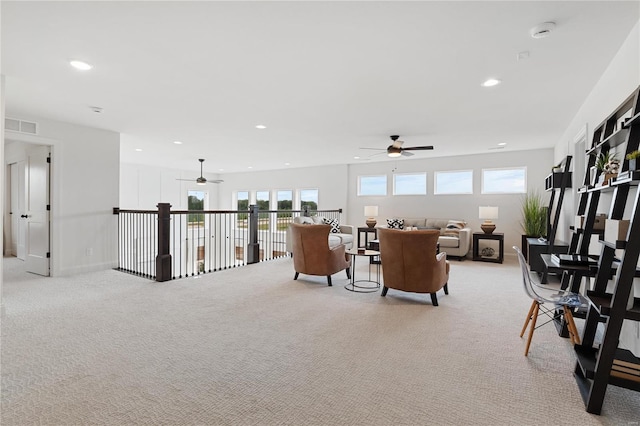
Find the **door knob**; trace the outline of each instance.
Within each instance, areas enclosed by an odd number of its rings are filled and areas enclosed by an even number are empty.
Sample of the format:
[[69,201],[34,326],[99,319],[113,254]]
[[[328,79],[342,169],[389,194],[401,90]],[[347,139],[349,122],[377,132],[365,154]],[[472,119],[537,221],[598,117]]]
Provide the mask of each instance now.
[[28,215],[22,215],[19,217],[24,218],[28,218]]

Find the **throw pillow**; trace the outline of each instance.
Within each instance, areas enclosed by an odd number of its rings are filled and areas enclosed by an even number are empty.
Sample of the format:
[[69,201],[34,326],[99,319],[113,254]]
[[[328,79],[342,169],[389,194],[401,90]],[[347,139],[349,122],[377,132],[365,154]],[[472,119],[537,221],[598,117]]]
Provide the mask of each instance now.
[[331,226],[331,228],[330,232],[333,233],[340,233],[340,227],[338,219],[323,218],[323,223]]
[[466,222],[450,220],[448,222],[446,227],[441,233],[446,236],[453,236],[458,237],[460,229],[462,229],[466,226]]
[[392,229],[403,229],[404,227],[404,219],[387,219],[387,228]]

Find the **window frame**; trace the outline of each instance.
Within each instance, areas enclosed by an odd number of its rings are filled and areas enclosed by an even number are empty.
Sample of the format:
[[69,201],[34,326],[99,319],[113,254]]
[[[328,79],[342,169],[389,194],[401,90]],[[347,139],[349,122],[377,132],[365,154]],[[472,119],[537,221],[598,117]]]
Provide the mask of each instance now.
[[[473,195],[474,192],[473,187],[473,169],[462,169],[458,170],[450,170],[434,171],[434,195]],[[440,174],[457,173],[461,172],[466,172],[470,173],[471,179],[471,188],[470,192],[438,192],[438,175]]]
[[[393,173],[392,190],[392,196],[414,196],[427,195],[427,190],[428,180],[426,172],[409,172],[405,173]],[[399,195],[396,190],[396,176],[419,176],[424,177],[424,192],[401,193]]]
[[[388,176],[385,174],[378,174],[374,175],[361,175],[357,176],[357,196],[370,197],[374,197],[387,196],[388,192]],[[384,187],[384,194],[361,194],[362,184],[362,178],[372,178],[374,177],[384,177],[385,184]]]
[[[481,194],[493,195],[508,194],[523,194],[527,192],[527,175],[528,171],[526,166],[517,166],[515,167],[509,167],[489,168],[485,168],[481,169]],[[500,170],[522,170],[524,173],[524,181],[523,186],[521,191],[514,192],[512,191],[485,191],[485,171],[498,171]]]

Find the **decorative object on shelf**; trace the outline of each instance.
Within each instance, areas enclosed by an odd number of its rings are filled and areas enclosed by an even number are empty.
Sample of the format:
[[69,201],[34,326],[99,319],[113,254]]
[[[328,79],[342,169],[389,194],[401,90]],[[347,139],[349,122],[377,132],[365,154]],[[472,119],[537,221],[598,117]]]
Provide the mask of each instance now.
[[640,156],[640,152],[639,150],[635,150],[627,154],[625,158],[628,160],[628,170],[634,170],[632,171],[638,170],[638,166],[640,165],[637,161],[637,160]]
[[596,161],[596,165],[597,169],[601,172],[598,182],[599,184],[606,185],[610,182],[611,179],[616,177],[619,171],[620,163],[615,154],[610,151],[605,152],[601,152]]
[[493,219],[498,219],[499,215],[499,210],[497,206],[479,206],[479,218],[485,220],[481,225],[481,229],[487,234],[492,234],[496,227],[492,220]]
[[486,247],[482,249],[480,254],[484,257],[490,257],[494,256],[495,252],[495,250],[491,247]]
[[367,216],[366,223],[366,225],[370,228],[374,228],[377,222],[375,218],[376,217],[378,216],[378,206],[365,206],[364,209],[364,215]]

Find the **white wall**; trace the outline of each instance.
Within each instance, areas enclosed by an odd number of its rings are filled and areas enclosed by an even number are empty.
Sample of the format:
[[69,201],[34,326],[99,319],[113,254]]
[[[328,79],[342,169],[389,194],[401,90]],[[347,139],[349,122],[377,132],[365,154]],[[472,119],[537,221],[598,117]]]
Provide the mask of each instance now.
[[[209,195],[209,209],[217,209],[219,186],[224,184],[215,184],[197,185],[194,180],[200,176],[199,164],[194,164],[193,170],[175,170],[150,166],[122,163],[120,169],[120,198],[119,207],[123,209],[157,210],[157,203],[170,203],[173,210],[187,210],[188,190],[207,191]],[[219,179],[216,174],[202,173],[206,179]],[[191,181],[177,180],[186,179]]]
[[[55,276],[117,267],[117,217],[112,214],[112,208],[118,206],[119,174],[119,156],[120,138],[118,133],[22,115],[13,115],[8,111],[8,116],[39,123],[39,133],[37,137],[8,131],[4,138],[24,142],[51,145],[52,162],[51,169],[51,274]],[[20,152],[19,143],[9,157],[5,157],[5,164],[19,160],[24,151]]]
[[[555,146],[555,158],[560,159],[574,150],[572,144],[576,134],[587,125],[588,141],[590,146],[593,130],[599,124],[625,100],[640,84],[640,20],[636,25],[582,105],[562,136]],[[631,350],[638,356],[640,355],[640,326],[639,322],[625,321],[620,338],[620,345]],[[598,208],[599,212],[607,213],[612,196],[608,195],[601,198]],[[566,222],[570,223],[576,209],[564,212]],[[636,278],[635,287],[635,296],[640,298],[640,284]],[[565,228],[562,230],[564,238],[568,238],[569,230]]]
[[[550,148],[527,151],[509,152],[498,152],[476,155],[414,159],[403,159],[391,162],[365,163],[351,165],[349,169],[349,208],[348,223],[360,226],[365,226],[364,205],[377,205],[379,209],[378,226],[386,226],[385,219],[393,217],[422,217],[448,219],[464,219],[475,232],[480,232],[479,206],[499,206],[499,219],[495,220],[496,232],[505,233],[505,255],[513,255],[512,245],[521,246],[521,201],[523,194],[481,194],[481,172],[483,168],[527,167],[527,185],[529,190],[538,190],[548,204],[549,194],[544,192],[544,179],[550,172],[553,165],[553,150]],[[434,195],[434,171],[446,171],[449,170],[473,170],[473,194],[465,195]],[[427,195],[419,196],[392,196],[393,172],[394,167],[396,173],[427,172]],[[387,175],[387,196],[357,196],[357,179],[359,175],[375,175],[382,174]]]

